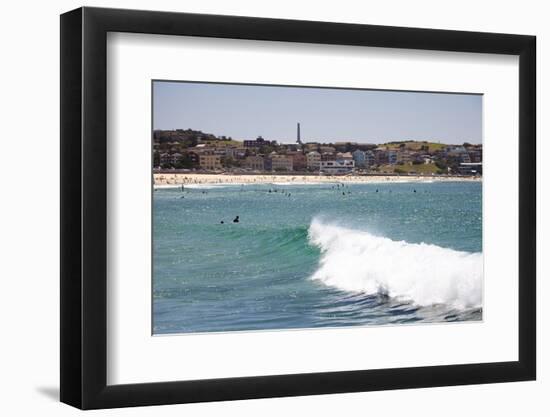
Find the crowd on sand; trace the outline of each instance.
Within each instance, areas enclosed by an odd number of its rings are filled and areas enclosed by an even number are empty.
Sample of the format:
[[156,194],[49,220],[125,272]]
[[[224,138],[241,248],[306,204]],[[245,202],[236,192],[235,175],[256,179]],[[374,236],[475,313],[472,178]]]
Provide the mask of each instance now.
[[241,175],[235,174],[229,175],[217,174],[173,173],[154,173],[154,186],[205,184],[211,185],[220,184],[289,184],[293,183],[298,184],[348,183],[414,182],[464,181],[480,181],[481,177],[447,176],[413,176],[409,175],[405,176],[394,175],[390,176],[384,175],[293,175]]

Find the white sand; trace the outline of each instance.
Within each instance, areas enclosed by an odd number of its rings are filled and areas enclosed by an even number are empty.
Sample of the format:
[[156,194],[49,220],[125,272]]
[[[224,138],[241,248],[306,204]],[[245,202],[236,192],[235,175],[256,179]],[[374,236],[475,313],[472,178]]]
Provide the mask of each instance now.
[[226,185],[259,184],[269,183],[278,185],[303,184],[344,183],[388,183],[411,182],[431,182],[454,181],[481,181],[480,177],[444,176],[386,176],[382,175],[372,176],[344,175],[346,176],[316,175],[272,175],[252,174],[248,175],[238,174],[208,174],[186,173],[154,173],[154,180],[155,187],[160,188],[179,185]]

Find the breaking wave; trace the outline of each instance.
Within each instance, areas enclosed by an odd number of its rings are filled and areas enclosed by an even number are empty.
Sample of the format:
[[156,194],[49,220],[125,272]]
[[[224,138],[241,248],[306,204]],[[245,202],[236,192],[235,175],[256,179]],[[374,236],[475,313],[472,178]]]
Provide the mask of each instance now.
[[318,268],[311,278],[344,291],[372,294],[382,294],[399,299],[408,300],[418,305],[446,304],[460,309],[480,307],[482,302],[483,259],[481,253],[467,253],[424,243],[416,244],[403,241],[394,241],[388,238],[376,236],[365,231],[348,228],[315,219],[310,224],[308,234],[309,242],[320,249],[321,257]]

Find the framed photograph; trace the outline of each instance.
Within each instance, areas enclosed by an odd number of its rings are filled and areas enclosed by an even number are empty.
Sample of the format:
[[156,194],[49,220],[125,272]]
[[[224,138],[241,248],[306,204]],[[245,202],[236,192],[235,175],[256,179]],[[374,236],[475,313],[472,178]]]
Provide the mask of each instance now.
[[82,409],[181,403],[533,380],[536,375],[535,37],[531,36],[227,16],[93,8],[82,8],[61,15],[61,401]]

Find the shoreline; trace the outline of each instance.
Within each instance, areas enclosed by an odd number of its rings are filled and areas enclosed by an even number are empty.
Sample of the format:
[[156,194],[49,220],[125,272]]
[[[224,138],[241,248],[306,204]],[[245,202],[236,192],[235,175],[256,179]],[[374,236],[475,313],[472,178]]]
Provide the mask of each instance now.
[[437,182],[478,182],[482,181],[482,177],[446,176],[372,175],[348,175],[344,176],[324,175],[308,175],[300,174],[296,175],[288,174],[228,174],[184,173],[154,173],[153,178],[154,186],[160,188],[172,186],[191,185],[221,185],[232,184],[236,185],[249,184],[275,184],[279,183],[285,185],[298,184],[296,185],[335,183],[348,183],[352,184],[375,183],[397,183],[420,182],[430,183]]

